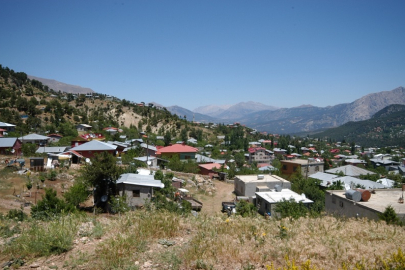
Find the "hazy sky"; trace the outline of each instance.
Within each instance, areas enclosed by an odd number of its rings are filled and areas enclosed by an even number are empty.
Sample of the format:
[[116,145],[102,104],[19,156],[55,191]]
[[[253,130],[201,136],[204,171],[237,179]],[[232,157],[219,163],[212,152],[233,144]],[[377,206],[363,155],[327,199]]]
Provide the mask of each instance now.
[[405,84],[405,1],[341,0],[297,1],[275,0],[260,1],[214,0],[159,1],[151,0],[136,1],[66,0],[0,0],[0,65],[32,75],[90,88],[98,92],[137,102],[156,102],[165,106],[178,105],[192,110],[200,106],[212,104],[233,104],[244,101],[254,101],[278,107],[291,107],[309,104],[322,107],[350,102],[369,93],[390,90]]

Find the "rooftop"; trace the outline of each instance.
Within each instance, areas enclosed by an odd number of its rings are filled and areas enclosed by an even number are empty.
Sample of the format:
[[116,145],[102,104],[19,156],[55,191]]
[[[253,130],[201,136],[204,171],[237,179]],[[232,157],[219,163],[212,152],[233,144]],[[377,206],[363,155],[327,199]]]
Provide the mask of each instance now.
[[[246,183],[249,182],[290,182],[276,175],[271,175],[265,174],[263,175],[238,175],[234,178],[237,178],[242,181]],[[263,176],[263,178],[262,179],[258,179],[261,178],[258,176]]]
[[[365,207],[373,209],[380,212],[384,212],[387,206],[391,205],[397,214],[405,215],[405,204],[398,203],[398,199],[402,196],[402,189],[375,189],[375,194],[371,194],[370,199],[366,202],[360,201],[355,203]],[[345,191],[331,190],[327,190],[327,193],[335,195],[340,197],[345,198]],[[325,195],[328,196],[328,194]]]
[[280,202],[284,200],[288,200],[293,199],[298,203],[298,202],[307,203],[313,203],[313,201],[308,199],[307,199],[305,195],[301,195],[289,189],[282,189],[282,190],[278,192],[274,190],[273,190],[269,192],[255,192],[256,196],[260,197],[265,200],[269,203],[275,203]]

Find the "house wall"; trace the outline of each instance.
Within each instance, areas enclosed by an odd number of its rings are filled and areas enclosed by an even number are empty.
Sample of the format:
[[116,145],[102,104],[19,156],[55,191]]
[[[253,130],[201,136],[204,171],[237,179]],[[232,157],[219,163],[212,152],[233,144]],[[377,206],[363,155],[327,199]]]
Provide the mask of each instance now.
[[[296,163],[285,162],[281,162],[282,166],[281,170],[283,174],[287,175],[291,175],[297,172],[301,171],[301,174],[304,176],[309,175],[307,176],[314,174],[318,172],[324,172],[324,163],[314,163],[307,165],[303,165]],[[307,172],[308,169],[308,174]]]
[[257,185],[258,186],[266,186],[270,189],[274,189],[276,185],[281,185],[283,189],[284,188],[291,189],[291,183],[289,182],[272,181],[256,180],[258,181],[245,182],[241,180],[237,177],[235,177],[234,182],[234,190],[236,195],[239,196],[246,196],[251,197],[255,195]]
[[[144,205],[146,200],[150,200],[153,194],[153,191],[151,187],[142,186],[125,184],[119,183],[121,184],[117,184],[117,188],[119,192],[119,195],[122,196],[126,195],[126,201],[129,207],[133,208],[142,206]],[[139,197],[134,197],[134,195],[133,191],[136,191],[134,190],[139,191]]]
[[350,218],[355,217],[363,218],[365,217],[369,219],[375,220],[379,220],[378,215],[380,212],[376,210],[366,207],[351,200],[326,192],[325,195],[325,211],[331,214],[348,217]]
[[195,154],[197,153],[164,153],[163,155],[162,153],[162,158],[165,159],[170,158],[176,155],[180,157],[178,158],[182,161],[184,161],[190,159],[194,159],[195,161]]
[[258,150],[255,152],[250,154],[249,157],[249,161],[250,163],[254,162],[261,163],[270,163],[270,159],[271,159],[270,153],[269,153],[264,150]]

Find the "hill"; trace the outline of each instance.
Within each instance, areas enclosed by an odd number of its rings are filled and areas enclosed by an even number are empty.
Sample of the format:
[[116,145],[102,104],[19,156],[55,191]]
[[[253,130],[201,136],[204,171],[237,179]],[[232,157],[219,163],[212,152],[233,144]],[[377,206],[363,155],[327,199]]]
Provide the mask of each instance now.
[[272,111],[278,109],[277,107],[265,105],[261,103],[257,102],[250,101],[248,102],[242,102],[232,105],[226,105],[220,106],[214,105],[210,105],[199,107],[193,111],[204,114],[223,120],[227,120],[231,122],[236,119],[244,116],[251,113],[265,110]]
[[338,141],[345,140],[348,142],[355,142],[360,145],[368,147],[375,146],[393,146],[395,145],[405,147],[405,105],[394,104],[396,105],[390,105],[374,114],[371,119],[355,122],[349,122],[339,127],[334,128],[318,133],[311,135],[312,137],[325,138],[330,138]]
[[28,74],[28,78],[32,80],[36,80],[56,91],[60,91],[68,93],[79,94],[95,93],[95,91],[90,88],[86,88],[79,86],[64,83],[54,80],[37,77],[29,75]]
[[272,111],[267,110],[249,114],[236,120],[243,124],[249,123],[249,126],[258,130],[273,133],[287,134],[317,130],[339,126],[350,121],[359,121],[368,119],[377,112],[387,106],[394,104],[400,104],[405,105],[405,87],[399,87],[390,91],[386,91],[370,94],[358,99],[351,103],[342,104],[326,107],[304,106],[289,108],[285,108]]

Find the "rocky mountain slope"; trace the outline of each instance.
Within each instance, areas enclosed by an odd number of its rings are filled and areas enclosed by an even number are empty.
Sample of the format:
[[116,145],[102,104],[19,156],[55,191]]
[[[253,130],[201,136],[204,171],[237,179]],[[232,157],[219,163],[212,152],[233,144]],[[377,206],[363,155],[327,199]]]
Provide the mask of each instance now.
[[357,121],[369,119],[373,114],[386,107],[393,104],[400,104],[405,105],[405,87],[399,87],[393,90],[369,94],[351,103],[339,104],[334,106],[324,107],[307,106],[275,110],[276,111],[264,111],[256,112],[240,118],[236,120],[243,124],[249,124],[250,127],[255,128],[260,131],[265,131],[273,133],[294,133],[317,130],[339,126],[350,121]]
[[90,88],[86,88],[79,86],[64,83],[54,80],[37,77],[29,75],[28,74],[28,78],[32,80],[33,79],[39,81],[50,88],[56,91],[60,91],[68,93],[77,94],[81,94],[94,93],[95,91]]
[[249,101],[247,102],[242,102],[232,105],[221,105],[223,106],[215,105],[210,105],[199,107],[193,111],[196,112],[207,115],[224,120],[233,120],[244,116],[251,113],[262,111],[266,110],[271,111],[278,109],[277,107],[271,106],[266,105],[258,102]]

